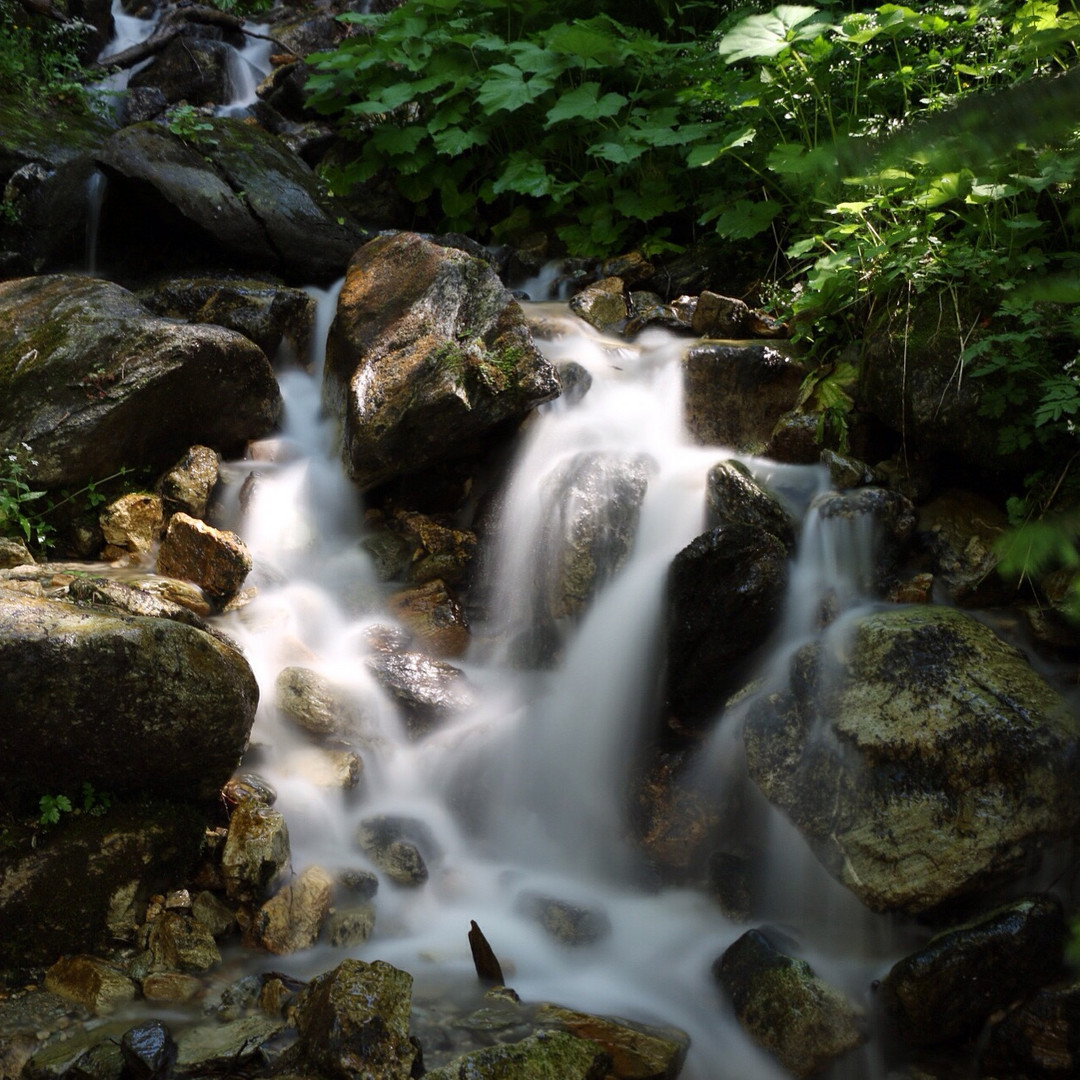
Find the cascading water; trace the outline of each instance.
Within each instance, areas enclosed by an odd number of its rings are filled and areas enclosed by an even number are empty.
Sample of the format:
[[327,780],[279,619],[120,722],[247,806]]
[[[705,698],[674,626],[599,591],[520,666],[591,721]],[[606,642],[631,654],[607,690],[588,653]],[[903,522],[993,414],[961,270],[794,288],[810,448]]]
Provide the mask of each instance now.
[[[366,866],[351,839],[361,818],[397,813],[425,822],[440,853],[422,889],[380,887],[374,935],[351,954],[391,962],[415,975],[418,996],[474,993],[476,984],[465,932],[476,919],[505,967],[507,980],[527,1002],[550,1000],[586,1010],[681,1027],[693,1040],[684,1075],[689,1080],[782,1076],[779,1070],[741,1034],[709,973],[712,962],[746,928],[725,920],[712,901],[690,889],[655,890],[638,873],[637,859],[625,841],[624,801],[631,760],[655,701],[656,657],[665,575],[670,561],[703,527],[705,475],[727,451],[691,445],[682,432],[679,358],[683,343],[659,331],[619,345],[568,321],[544,348],[555,363],[571,356],[589,372],[593,385],[579,402],[557,401],[535,416],[504,495],[486,621],[473,626],[474,649],[462,665],[473,688],[474,706],[420,742],[405,739],[396,711],[362,664],[366,628],[388,619],[378,604],[383,587],[359,544],[358,499],[343,475],[330,428],[319,414],[320,357],[309,373],[293,369],[280,376],[287,414],[281,437],[254,448],[251,460],[231,465],[233,486],[254,473],[254,491],[239,527],[254,554],[259,596],[226,624],[244,647],[263,689],[254,737],[258,770],[274,783],[292,836],[294,869],[317,863],[329,869]],[[568,538],[552,530],[552,520],[575,521],[573,462],[627,461],[648,480],[629,551],[595,581],[579,613],[554,619],[554,665],[523,665],[516,645],[544,618],[542,580]],[[350,688],[378,732],[366,753],[362,797],[327,792],[303,776],[304,742],[284,727],[273,705],[275,676],[284,666],[299,662]],[[814,863],[788,825],[774,828],[788,864],[767,905],[778,920],[802,919],[801,905],[840,906],[850,928],[858,905]],[[820,971],[858,996],[866,989],[888,941],[853,955],[836,951],[836,937],[811,931],[808,947]],[[607,932],[573,948],[549,938],[527,911],[528,897],[552,897],[593,914]],[[792,506],[803,508],[823,485],[823,471],[750,461],[760,478],[772,477]],[[288,960],[299,975],[326,970],[339,956],[324,946]],[[801,608],[820,606],[820,592],[837,584],[796,571]],[[731,724],[702,754],[732,753]],[[323,342],[334,301],[334,290],[319,295]],[[793,615],[796,625],[809,626],[806,613]]]

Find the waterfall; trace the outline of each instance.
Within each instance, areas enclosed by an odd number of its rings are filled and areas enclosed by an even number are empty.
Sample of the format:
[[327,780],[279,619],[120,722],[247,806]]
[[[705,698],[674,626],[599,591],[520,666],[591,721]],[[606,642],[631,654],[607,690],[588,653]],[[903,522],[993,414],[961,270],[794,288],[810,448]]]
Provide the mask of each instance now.
[[256,88],[270,70],[269,60],[272,43],[264,37],[267,28],[262,25],[246,25],[245,43],[242,49],[231,49],[228,55],[228,73],[231,92],[230,100],[216,109],[217,115],[234,116],[244,116],[256,100]]
[[104,203],[107,181],[105,174],[100,169],[94,169],[87,180],[86,191],[87,202],[85,254],[86,271],[92,275],[97,272],[98,241],[102,208]]

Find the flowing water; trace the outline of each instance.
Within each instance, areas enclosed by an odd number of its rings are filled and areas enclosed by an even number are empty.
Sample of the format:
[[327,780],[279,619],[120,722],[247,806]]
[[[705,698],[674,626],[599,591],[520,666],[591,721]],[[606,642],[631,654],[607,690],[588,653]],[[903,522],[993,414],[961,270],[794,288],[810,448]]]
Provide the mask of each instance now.
[[[252,496],[237,526],[253,553],[258,597],[225,625],[243,646],[261,683],[262,700],[253,735],[258,771],[274,783],[291,835],[295,871],[315,862],[329,869],[368,867],[350,840],[360,819],[384,812],[422,819],[442,853],[423,889],[380,884],[374,936],[348,954],[391,962],[414,974],[419,993],[472,993],[476,982],[466,936],[472,919],[480,925],[521,997],[683,1028],[692,1036],[688,1080],[781,1076],[740,1032],[710,975],[710,965],[746,927],[727,921],[711,899],[692,889],[656,889],[626,837],[623,809],[633,755],[653,714],[664,577],[672,556],[703,530],[705,473],[729,452],[693,445],[682,431],[680,357],[685,342],[656,331],[630,345],[607,340],[568,318],[560,336],[542,345],[554,362],[571,357],[590,371],[593,386],[579,402],[545,405],[529,425],[507,483],[493,544],[482,560],[492,583],[463,668],[474,691],[474,705],[419,742],[406,739],[395,708],[362,665],[366,627],[388,621],[378,601],[385,590],[363,549],[357,496],[343,475],[333,430],[319,411],[320,356],[309,373],[294,367],[280,373],[287,412],[281,436],[253,448],[252,459],[227,466],[232,491],[253,473]],[[597,593],[580,619],[562,627],[561,660],[549,670],[522,668],[508,644],[537,621],[535,583],[554,556],[551,523],[567,516],[554,476],[584,451],[645,460],[650,478],[630,556]],[[767,915],[792,930],[818,972],[861,999],[896,945],[890,933],[820,869],[790,827],[761,807],[770,829]],[[312,667],[350,689],[381,735],[367,751],[359,796],[330,793],[304,778],[305,743],[285,726],[273,703],[276,674],[291,663]],[[823,594],[855,588],[828,569],[852,565],[852,552],[837,554],[826,523],[812,524],[820,537],[794,571],[786,648],[796,646]],[[598,914],[611,931],[593,943],[571,947],[553,940],[522,909],[523,897],[554,897]],[[823,471],[750,460],[750,467],[801,512],[824,487]],[[702,754],[701,775],[721,779],[738,756],[737,720],[722,725]],[[325,970],[343,955],[322,946],[287,962],[300,975]],[[335,299],[333,290],[318,294],[322,342]],[[872,1074],[861,1057],[858,1075]]]

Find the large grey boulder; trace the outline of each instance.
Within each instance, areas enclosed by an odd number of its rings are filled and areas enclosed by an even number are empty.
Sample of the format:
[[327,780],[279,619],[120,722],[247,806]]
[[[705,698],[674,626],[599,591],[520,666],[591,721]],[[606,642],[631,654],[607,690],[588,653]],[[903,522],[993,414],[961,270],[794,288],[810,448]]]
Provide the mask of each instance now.
[[350,263],[329,337],[322,395],[327,411],[342,423],[343,453],[350,476],[363,490],[445,459],[466,456],[499,426],[519,421],[537,405],[559,395],[557,373],[535,347],[521,309],[488,264],[457,249],[443,248],[411,233],[377,238],[360,249]]
[[180,622],[87,609],[68,602],[41,599],[0,588],[0,697],[5,721],[0,727],[0,783],[11,805],[36,801],[43,793],[77,792],[84,781],[115,796],[151,793],[156,797],[187,801],[212,801],[237,765],[245,747],[258,700],[258,686],[243,654],[220,638]]
[[205,325],[185,326],[150,314],[128,290],[105,281],[69,275],[54,275],[0,282],[0,446],[30,445],[35,463],[27,468],[35,483],[46,487],[75,486],[108,476],[125,466],[168,467],[193,443],[202,443],[226,453],[239,451],[246,441],[269,434],[281,415],[281,396],[266,356],[247,338],[219,327]]
[[873,910],[918,913],[1020,874],[1047,838],[1070,834],[1080,817],[1080,791],[1074,768],[1080,748],[1080,719],[1017,651],[976,620],[951,608],[914,607],[881,610],[836,627],[832,639],[803,647],[793,658],[789,686],[759,701],[748,714],[744,733],[749,773],[770,800],[792,820],[826,868]]
[[154,122],[135,124],[117,131],[103,144],[97,159],[109,178],[110,189],[102,222],[102,258],[140,258],[156,266],[192,264],[194,254],[223,263],[279,273],[301,282],[328,281],[341,274],[363,233],[338,219],[344,218],[309,167],[288,152],[275,137],[257,127],[227,118],[215,118],[204,140],[193,146]]

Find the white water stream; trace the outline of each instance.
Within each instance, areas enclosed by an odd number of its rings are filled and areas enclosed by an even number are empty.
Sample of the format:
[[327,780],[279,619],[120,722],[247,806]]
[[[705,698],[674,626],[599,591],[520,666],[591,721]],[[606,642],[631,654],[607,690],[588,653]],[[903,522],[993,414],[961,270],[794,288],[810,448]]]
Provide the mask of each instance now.
[[[388,621],[376,602],[383,589],[362,549],[357,500],[336,454],[333,428],[319,415],[320,356],[309,374],[292,368],[280,376],[287,411],[281,436],[254,448],[251,460],[228,466],[233,486],[255,471],[254,495],[238,528],[254,554],[258,597],[225,623],[251,660],[263,693],[252,741],[258,749],[257,771],[275,784],[292,839],[293,867],[369,868],[350,840],[360,819],[388,812],[424,820],[443,852],[422,889],[380,884],[374,935],[350,955],[388,961],[413,973],[421,994],[426,983],[473,993],[476,982],[466,935],[472,919],[482,927],[513,986],[526,1002],[549,1000],[595,1012],[681,1027],[692,1037],[687,1080],[782,1076],[739,1030],[710,974],[710,965],[747,927],[726,921],[712,900],[690,889],[655,889],[639,873],[639,858],[625,839],[623,812],[630,762],[655,704],[657,648],[664,578],[672,556],[703,530],[705,473],[729,452],[692,445],[682,430],[680,355],[686,343],[656,331],[630,345],[603,339],[569,318],[566,333],[544,347],[555,362],[571,356],[590,371],[594,385],[577,405],[559,401],[541,409],[523,441],[505,496],[491,568],[496,580],[489,624],[473,626],[474,649],[462,664],[475,693],[475,706],[419,742],[406,740],[395,709],[363,668],[365,626]],[[650,460],[652,472],[630,558],[595,598],[578,625],[565,630],[564,656],[553,670],[521,670],[509,660],[506,643],[535,620],[532,583],[550,555],[551,479],[576,453],[601,450]],[[799,838],[779,819],[772,830],[780,860],[766,904],[771,917],[787,925],[821,974],[862,999],[890,950],[889,934],[818,867]],[[312,667],[350,688],[381,729],[382,742],[366,751],[360,797],[328,792],[303,779],[304,742],[284,725],[273,703],[276,674],[291,663]],[[603,914],[612,932],[593,944],[570,947],[552,939],[518,907],[527,894],[551,896]],[[761,478],[771,477],[803,507],[823,484],[822,470],[749,462]],[[796,569],[791,619],[798,626],[836,580],[824,570]],[[287,959],[289,969],[306,976],[331,967],[343,955],[321,947]],[[702,754],[706,773],[712,757],[739,753],[727,725]],[[324,341],[334,301],[334,290],[321,293],[318,341]],[[850,565],[850,552],[835,557],[836,566]],[[856,1075],[871,1075],[864,1054]]]

